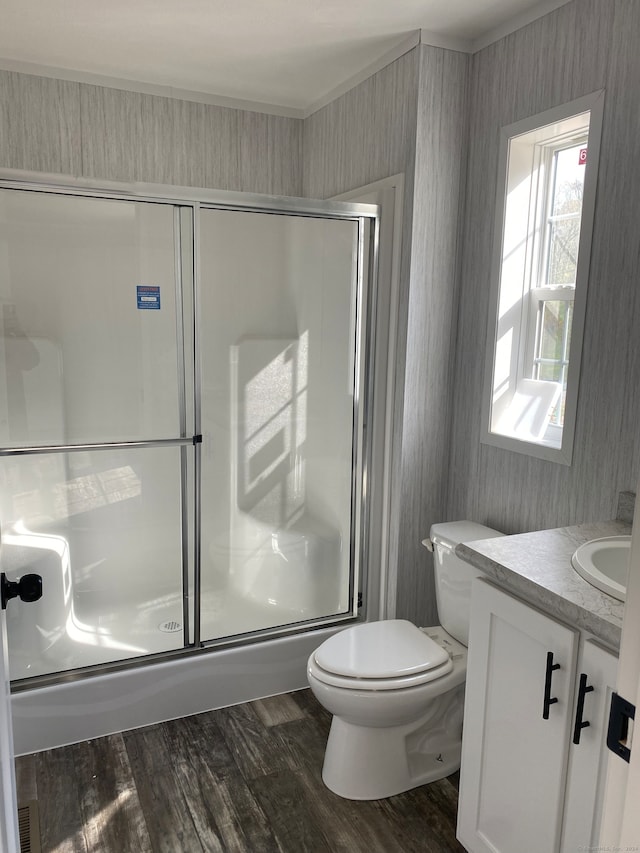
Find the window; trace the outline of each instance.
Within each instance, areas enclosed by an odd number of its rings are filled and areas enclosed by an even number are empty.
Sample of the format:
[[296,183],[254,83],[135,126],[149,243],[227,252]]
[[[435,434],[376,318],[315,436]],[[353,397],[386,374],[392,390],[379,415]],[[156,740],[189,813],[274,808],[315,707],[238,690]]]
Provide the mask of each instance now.
[[503,129],[491,306],[485,396],[485,443],[569,464],[571,460],[590,247],[602,111],[603,93],[599,92]]

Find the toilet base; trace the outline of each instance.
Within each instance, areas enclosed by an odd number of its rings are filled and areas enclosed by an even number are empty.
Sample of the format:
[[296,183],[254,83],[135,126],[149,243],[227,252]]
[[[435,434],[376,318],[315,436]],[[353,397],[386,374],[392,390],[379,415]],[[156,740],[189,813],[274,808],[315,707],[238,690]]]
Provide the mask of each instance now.
[[[327,744],[322,775],[324,784],[337,795],[352,800],[372,800],[386,798],[445,777],[457,771],[460,767],[462,718],[463,684],[459,687],[437,698],[433,704],[440,706],[439,713],[434,715],[435,707],[431,706],[428,713],[418,720],[402,726],[388,727],[371,727],[355,725],[334,715]],[[434,716],[439,719],[434,728]]]

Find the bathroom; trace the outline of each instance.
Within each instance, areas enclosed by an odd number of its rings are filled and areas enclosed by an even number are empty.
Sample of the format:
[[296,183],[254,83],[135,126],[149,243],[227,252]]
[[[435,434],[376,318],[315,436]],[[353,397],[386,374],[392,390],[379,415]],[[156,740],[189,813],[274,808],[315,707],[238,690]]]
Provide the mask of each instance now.
[[[640,14],[633,0],[573,0],[472,55],[420,43],[305,120],[202,105],[10,71],[1,72],[3,123],[0,166],[5,169],[78,176],[86,180],[156,183],[325,199],[397,174],[404,174],[403,231],[395,386],[386,591],[387,611],[422,625],[436,622],[434,590],[428,555],[421,544],[432,522],[469,517],[510,534],[614,517],[619,491],[635,491],[640,470],[640,450],[635,439],[640,397],[628,391],[639,387],[640,359],[632,344],[640,322],[637,286],[638,159],[634,156],[636,129],[632,121],[640,77],[640,62],[635,51],[640,27]],[[607,90],[573,464],[566,467],[480,444],[480,417],[494,211],[486,200],[495,194],[498,128],[600,88]],[[216,149],[214,158],[198,157],[205,143]]]

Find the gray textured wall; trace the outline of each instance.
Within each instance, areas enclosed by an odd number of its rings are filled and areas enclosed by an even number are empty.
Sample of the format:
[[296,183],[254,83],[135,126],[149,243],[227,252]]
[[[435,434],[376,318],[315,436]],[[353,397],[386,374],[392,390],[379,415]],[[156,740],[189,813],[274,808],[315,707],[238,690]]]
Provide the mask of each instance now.
[[328,198],[400,172],[413,172],[416,138],[416,119],[419,64],[419,50],[417,47],[312,115],[304,121],[303,147],[304,151],[303,190],[305,197]]
[[[640,291],[639,282],[640,238],[640,161],[637,154],[640,125],[638,94],[640,87],[640,4],[635,0],[576,0],[475,55],[471,71],[471,125],[464,224],[457,354],[454,387],[454,419],[450,445],[448,518],[466,517],[493,525],[509,533],[614,517],[618,490],[635,489],[640,468],[640,448],[636,439],[640,417]],[[573,464],[567,467],[480,444],[482,383],[485,357],[490,268],[500,127],[603,87],[606,91],[605,110]]]
[[403,411],[398,415],[401,455],[394,466],[393,490],[397,515],[392,531],[397,537],[397,547],[391,537],[391,564],[397,566],[397,615],[423,625],[438,623],[431,556],[420,543],[429,533],[430,525],[443,520],[447,479],[446,460],[449,454],[451,389],[453,382],[453,351],[459,257],[458,224],[462,197],[467,136],[467,88],[469,57],[460,53],[422,46],[418,97],[417,136],[414,178],[410,281],[406,319],[406,348]]
[[304,121],[304,195],[328,197],[402,171],[406,175],[398,334],[390,544],[390,606],[396,606],[397,615],[427,625],[437,620],[430,557],[420,544],[433,522],[442,520],[445,505],[446,459],[448,452],[452,354],[451,343],[455,314],[456,278],[458,266],[458,219],[466,143],[466,103],[469,56],[423,45],[407,54]]
[[400,510],[402,503],[399,477],[402,467],[403,396],[411,267],[411,253],[414,181],[420,68],[420,48],[415,48],[305,120],[303,140],[303,191],[306,196],[326,198],[360,187],[397,173],[405,175],[397,341],[397,362],[395,366],[395,400],[393,426],[394,437],[393,484],[391,507],[389,576],[387,586],[389,612],[393,612],[396,606],[398,589],[404,590],[405,580],[397,576],[398,552],[401,534]]
[[290,195],[302,195],[302,121],[293,119],[10,72],[0,71],[0,167],[78,176],[113,181],[134,181]]

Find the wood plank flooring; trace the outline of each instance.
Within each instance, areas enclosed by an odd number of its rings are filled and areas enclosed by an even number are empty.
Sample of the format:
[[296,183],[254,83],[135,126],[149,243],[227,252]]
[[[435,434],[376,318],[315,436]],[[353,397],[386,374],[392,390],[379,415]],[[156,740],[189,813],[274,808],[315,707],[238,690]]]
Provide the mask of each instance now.
[[331,718],[310,692],[305,690],[18,758],[16,762],[19,802],[38,799],[43,853],[288,853],[459,853],[464,850],[454,838],[457,800],[457,775],[385,800],[362,802],[347,801],[331,793],[321,782],[322,759]]

